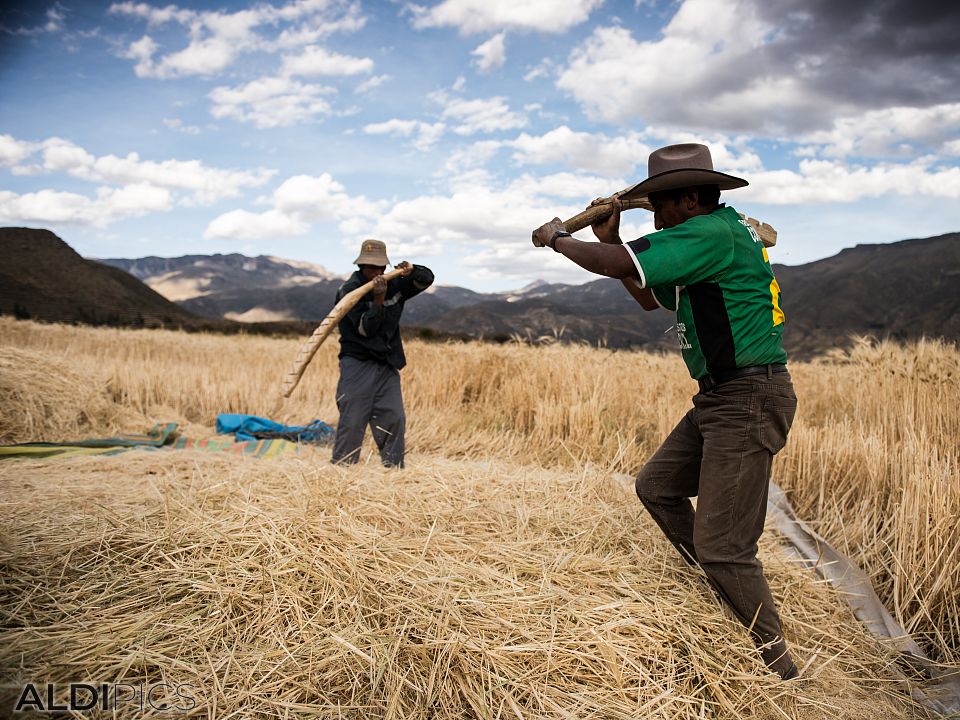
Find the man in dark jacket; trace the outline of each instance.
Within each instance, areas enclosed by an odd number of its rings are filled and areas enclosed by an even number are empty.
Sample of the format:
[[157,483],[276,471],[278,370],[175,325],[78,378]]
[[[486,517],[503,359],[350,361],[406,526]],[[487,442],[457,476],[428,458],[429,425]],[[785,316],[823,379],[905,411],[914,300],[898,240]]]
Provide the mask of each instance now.
[[[714,170],[708,147],[697,144],[681,144],[658,149],[649,157],[648,178],[622,194],[621,199],[647,197],[654,209],[655,232],[623,244],[619,234],[620,200],[614,201],[614,214],[592,227],[601,243],[582,242],[571,237],[558,217],[533,232],[534,246],[549,247],[591,272],[620,279],[644,309],[665,308],[676,313],[677,340],[689,373],[700,385],[692,407],[638,474],[635,487],[642,503],[687,562],[700,564],[712,586],[751,633],[766,664],[786,680],[799,674],[782,636],[781,623],[756,550],[763,530],[772,458],[784,446],[797,405],[782,345],[784,314],[780,305],[780,290],[758,233],[732,208],[719,203],[720,191],[746,187],[747,181]],[[687,498],[698,496],[696,512]]]
[[337,303],[348,293],[373,280],[373,289],[339,322],[340,344],[340,375],[336,395],[339,414],[332,458],[333,463],[354,463],[358,462],[365,429],[369,424],[383,464],[388,467],[403,467],[405,419],[399,372],[406,364],[400,333],[399,323],[405,301],[420,293],[433,283],[434,275],[428,267],[402,262],[395,267],[404,274],[388,281],[383,277],[388,261],[385,242],[369,239],[363,242],[360,254],[355,261],[359,268],[339,289],[336,298]]

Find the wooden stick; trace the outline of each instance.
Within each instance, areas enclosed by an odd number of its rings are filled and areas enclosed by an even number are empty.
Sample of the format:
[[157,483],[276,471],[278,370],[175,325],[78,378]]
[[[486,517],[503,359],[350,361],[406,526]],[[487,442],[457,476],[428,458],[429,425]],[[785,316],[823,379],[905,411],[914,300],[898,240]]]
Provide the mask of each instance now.
[[[607,199],[604,203],[590,206],[585,210],[567,220],[563,224],[567,231],[573,233],[605,219],[612,213],[612,202],[615,196]],[[621,201],[623,211],[637,208],[653,211],[652,205],[644,198],[640,199]]]
[[[345,295],[332,309],[315,330],[310,337],[300,348],[292,366],[283,379],[282,394],[284,398],[288,398],[297,386],[307,367],[321,345],[329,335],[334,327],[373,287],[372,280]],[[385,273],[383,277],[388,280],[404,275],[404,269],[395,269]]]
[[[606,202],[591,206],[582,212],[563,222],[564,228],[569,232],[574,233],[592,224],[606,219],[612,212],[612,201],[615,196],[611,196]],[[777,239],[777,231],[768,224],[746,216],[741,213],[741,217],[747,221],[756,231],[765,247],[774,247]],[[652,206],[646,198],[621,201],[623,210],[634,209],[638,208],[653,211]]]

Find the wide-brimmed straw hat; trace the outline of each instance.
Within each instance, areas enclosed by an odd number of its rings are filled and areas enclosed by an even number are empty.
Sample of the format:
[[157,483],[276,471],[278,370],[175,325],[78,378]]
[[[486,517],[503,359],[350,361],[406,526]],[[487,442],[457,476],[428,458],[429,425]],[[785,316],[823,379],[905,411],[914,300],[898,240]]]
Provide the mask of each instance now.
[[709,148],[703,144],[683,143],[664,147],[656,150],[650,154],[648,162],[648,178],[620,194],[621,199],[634,199],[648,196],[650,193],[700,185],[718,185],[721,191],[739,188],[749,185],[746,180],[722,173],[714,170]]
[[360,254],[354,262],[357,265],[362,265],[385,266],[390,264],[386,252],[386,244],[380,240],[372,239],[365,239],[362,244]]

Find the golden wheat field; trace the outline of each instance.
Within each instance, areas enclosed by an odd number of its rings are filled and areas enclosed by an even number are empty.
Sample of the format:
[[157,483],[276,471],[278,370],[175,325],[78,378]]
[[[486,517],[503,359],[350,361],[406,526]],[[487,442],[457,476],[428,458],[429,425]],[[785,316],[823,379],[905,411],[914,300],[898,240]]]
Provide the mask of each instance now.
[[[335,468],[323,447],[269,460],[193,451],[131,452],[116,456],[0,462],[0,667],[5,712],[24,683],[125,683],[181,709],[180,716],[220,718],[919,718],[931,716],[910,694],[920,679],[903,677],[893,651],[868,635],[836,592],[783,552],[773,532],[765,533],[760,553],[803,679],[787,684],[765,671],[745,631],[725,612],[697,571],[684,565],[639,505],[630,479],[686,409],[695,390],[678,357],[583,347],[410,342],[403,379],[408,421],[408,468],[384,471],[368,447],[358,468]],[[799,515],[870,574],[880,598],[933,659],[960,669],[960,351],[937,341],[902,346],[862,341],[846,352],[791,367],[801,406],[787,446],[777,458],[773,476],[788,493]],[[176,421],[187,436],[208,437],[218,412],[252,413],[298,423],[317,418],[335,423],[336,339],[324,344],[292,398],[276,407],[280,379],[300,344],[294,340],[45,325],[0,318],[0,442],[55,441],[143,430],[157,421]],[[117,716],[151,716],[131,700]]]

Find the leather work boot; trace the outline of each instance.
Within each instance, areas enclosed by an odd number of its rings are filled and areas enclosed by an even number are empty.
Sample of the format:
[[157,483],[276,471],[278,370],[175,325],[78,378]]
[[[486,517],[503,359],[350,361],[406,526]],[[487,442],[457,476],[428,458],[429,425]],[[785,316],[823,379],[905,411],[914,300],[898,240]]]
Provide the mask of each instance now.
[[761,656],[764,662],[770,670],[777,673],[785,681],[794,679],[799,677],[799,671],[786,648],[786,643],[781,639],[775,643],[766,645],[760,648]]

